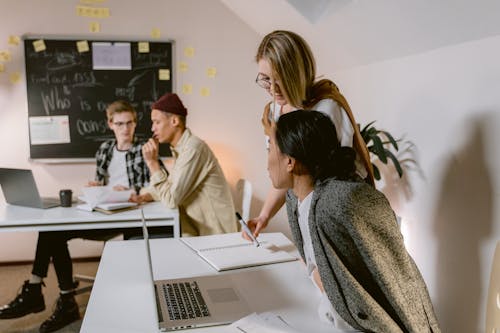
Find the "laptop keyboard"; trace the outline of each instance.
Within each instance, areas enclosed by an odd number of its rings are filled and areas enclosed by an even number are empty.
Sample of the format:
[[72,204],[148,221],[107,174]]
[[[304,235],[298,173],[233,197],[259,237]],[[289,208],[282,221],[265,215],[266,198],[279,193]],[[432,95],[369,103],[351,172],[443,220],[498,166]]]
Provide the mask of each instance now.
[[166,283],[162,285],[163,292],[167,306],[168,313],[170,320],[181,320],[211,316],[209,310],[196,282]]

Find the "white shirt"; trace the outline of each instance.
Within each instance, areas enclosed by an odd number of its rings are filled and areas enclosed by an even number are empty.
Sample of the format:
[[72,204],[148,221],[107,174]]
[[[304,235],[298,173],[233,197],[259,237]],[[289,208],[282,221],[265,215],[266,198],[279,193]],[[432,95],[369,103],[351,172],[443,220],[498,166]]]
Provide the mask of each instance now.
[[[313,278],[313,272],[317,267],[314,251],[310,234],[309,223],[309,213],[314,190],[305,197],[303,201],[298,200],[297,216],[303,243],[304,254],[306,261],[306,268],[309,276],[315,286],[319,288],[316,284]],[[351,326],[340,317],[331,304],[326,293],[321,292],[321,298],[318,307],[318,315],[322,321],[333,325],[338,329],[348,332],[351,331],[355,331]]]
[[[322,99],[310,109],[313,110],[318,111],[330,117],[335,126],[338,140],[339,139],[341,146],[349,147],[353,147],[354,130],[347,114],[338,103],[331,99]],[[277,122],[281,114],[281,110],[282,106],[271,102],[270,107],[269,118]],[[357,172],[362,178],[366,178],[368,174],[358,154],[356,154],[355,166]],[[269,149],[269,137],[266,136],[266,148]],[[292,111],[298,110],[296,109]]]
[[108,186],[112,187],[118,185],[124,186],[126,187],[130,187],[129,181],[127,173],[126,162],[126,155],[127,151],[122,151],[118,150],[116,145],[113,150],[113,155],[108,167],[109,180],[108,181]]

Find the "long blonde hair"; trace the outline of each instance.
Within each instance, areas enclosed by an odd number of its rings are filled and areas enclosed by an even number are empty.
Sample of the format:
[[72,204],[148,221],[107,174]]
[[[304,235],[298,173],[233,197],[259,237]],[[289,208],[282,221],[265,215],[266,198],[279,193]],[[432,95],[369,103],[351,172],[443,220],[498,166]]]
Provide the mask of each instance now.
[[[290,31],[276,30],[266,35],[259,45],[255,59],[258,62],[263,59],[269,62],[274,76],[280,79],[279,84],[280,90],[289,104],[296,108],[310,109],[321,100],[329,98],[334,100],[346,113],[354,130],[353,147],[360,158],[368,174],[368,182],[374,186],[373,169],[366,144],[362,138],[353,114],[347,101],[333,81],[324,79],[316,82],[316,68],[314,56],[307,42],[300,36]],[[269,117],[269,103],[265,108],[262,120],[265,133],[269,135],[272,122]]]
[[293,32],[287,31],[277,30],[265,36],[262,41],[259,47],[255,58],[257,62],[263,59],[269,62],[273,71],[273,75],[280,79],[279,85],[281,91],[288,103],[297,108],[302,108],[304,102],[310,98],[307,94],[314,82],[316,75],[316,69],[314,57],[309,46],[303,38]]

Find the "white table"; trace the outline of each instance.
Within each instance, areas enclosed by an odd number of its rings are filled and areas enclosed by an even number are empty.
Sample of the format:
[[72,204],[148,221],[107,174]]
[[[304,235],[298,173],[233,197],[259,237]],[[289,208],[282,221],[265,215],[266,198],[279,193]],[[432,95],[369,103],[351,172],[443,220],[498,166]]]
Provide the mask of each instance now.
[[[145,244],[141,239],[133,241],[111,241],[106,243],[80,332],[85,333],[105,332],[109,333],[156,332],[154,296],[148,272]],[[268,311],[282,316],[288,323],[302,332],[339,332],[331,326],[320,322],[317,313],[319,293],[306,275],[303,265],[300,261],[289,262],[230,271],[231,274],[240,273],[246,287],[241,292],[253,310],[259,313]],[[150,239],[151,245],[154,275],[155,279],[187,277],[212,274],[227,274],[227,272],[218,273],[209,265],[178,239]],[[221,332],[221,327],[210,327],[186,330],[185,333],[198,332]],[[294,252],[294,248],[288,250]]]
[[[71,207],[58,207],[46,209],[31,208],[7,204],[2,204],[0,207],[0,231],[18,232],[21,231],[48,231],[79,230],[142,227],[141,221],[140,210],[135,209],[109,215],[98,212],[90,212],[77,209],[75,205]],[[174,237],[180,237],[180,231],[179,214],[177,209],[174,210],[168,209],[159,202],[154,202],[143,205],[144,214],[149,226],[173,226]]]

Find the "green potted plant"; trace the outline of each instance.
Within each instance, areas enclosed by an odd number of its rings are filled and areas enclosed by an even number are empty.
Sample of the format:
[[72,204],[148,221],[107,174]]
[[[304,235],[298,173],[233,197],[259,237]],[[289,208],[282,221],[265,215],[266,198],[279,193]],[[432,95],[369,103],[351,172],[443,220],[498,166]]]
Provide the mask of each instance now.
[[[395,168],[400,178],[403,176],[404,169],[404,165],[409,163],[417,165],[416,161],[411,157],[402,159],[398,159],[398,154],[402,145],[404,146],[403,153],[409,152],[408,153],[413,154],[414,148],[415,147],[413,143],[407,140],[401,139],[396,139],[387,131],[377,129],[374,125],[375,121],[372,121],[365,126],[360,132],[362,137],[365,142],[370,153],[376,157],[380,162],[387,165],[391,161]],[[381,180],[381,174],[379,168],[372,162],[375,180]]]

